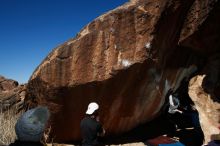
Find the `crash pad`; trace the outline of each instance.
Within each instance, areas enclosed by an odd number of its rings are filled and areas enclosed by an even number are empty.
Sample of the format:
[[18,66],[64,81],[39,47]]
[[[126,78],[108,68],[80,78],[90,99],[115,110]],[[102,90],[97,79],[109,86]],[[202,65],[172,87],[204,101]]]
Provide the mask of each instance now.
[[185,146],[185,145],[179,142],[174,142],[176,143],[164,144],[160,144],[157,146]]
[[185,146],[185,145],[179,142],[174,140],[169,137],[165,136],[158,136],[158,137],[151,139],[150,139],[146,142],[148,146]]

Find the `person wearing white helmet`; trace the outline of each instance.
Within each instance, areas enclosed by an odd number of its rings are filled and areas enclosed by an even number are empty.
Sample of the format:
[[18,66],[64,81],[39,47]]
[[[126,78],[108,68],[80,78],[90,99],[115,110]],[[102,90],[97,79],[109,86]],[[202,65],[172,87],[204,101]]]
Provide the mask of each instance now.
[[86,115],[82,120],[80,124],[81,134],[83,139],[82,144],[84,146],[93,146],[100,145],[100,143],[98,139],[100,136],[104,136],[105,132],[105,131],[102,126],[102,125],[99,121],[99,117],[98,113],[99,105],[95,102],[91,102],[88,106],[86,113]]

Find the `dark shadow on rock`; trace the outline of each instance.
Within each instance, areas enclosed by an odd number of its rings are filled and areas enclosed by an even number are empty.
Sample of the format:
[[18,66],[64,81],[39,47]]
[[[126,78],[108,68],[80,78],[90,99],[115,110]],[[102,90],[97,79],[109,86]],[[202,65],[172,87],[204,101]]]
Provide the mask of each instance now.
[[10,144],[9,146],[44,146],[42,143],[38,142],[27,142],[16,140],[15,142]]
[[186,129],[187,127],[192,126],[191,119],[186,119],[190,117],[187,117],[177,116],[177,121],[182,121],[180,130],[177,131],[175,127],[174,123],[171,122],[165,114],[164,114],[162,115],[161,115],[157,118],[146,124],[141,125],[126,133],[120,136],[115,136],[107,137],[103,140],[107,145],[112,144],[120,144],[138,142],[145,142],[150,139],[152,139],[158,137],[162,135],[166,135],[169,137],[177,137],[181,143],[185,144],[187,146],[201,146],[203,142],[203,138],[204,138],[201,128],[199,126],[198,128],[194,127],[193,128],[188,130]]

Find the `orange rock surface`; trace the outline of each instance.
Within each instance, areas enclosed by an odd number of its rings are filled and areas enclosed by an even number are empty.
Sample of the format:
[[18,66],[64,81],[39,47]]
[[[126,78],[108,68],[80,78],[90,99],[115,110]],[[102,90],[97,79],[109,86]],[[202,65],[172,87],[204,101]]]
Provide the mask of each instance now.
[[53,140],[58,142],[77,141],[81,139],[79,126],[87,107],[88,103],[94,101],[100,104],[100,117],[108,136],[123,133],[141,124],[149,121],[155,118],[160,112],[161,107],[164,105],[166,92],[171,88],[178,89],[182,80],[187,79],[194,73],[205,66],[207,59],[214,54],[219,53],[219,48],[220,44],[219,37],[220,24],[219,19],[219,3],[214,0],[190,0],[186,1],[180,0],[151,0],[145,1],[137,0],[133,0],[97,18],[82,29],[75,38],[69,40],[56,48],[45,58],[32,75],[28,84],[28,95],[26,100],[29,105],[33,104],[47,105],[50,109],[52,113],[49,125],[51,128],[51,136]]

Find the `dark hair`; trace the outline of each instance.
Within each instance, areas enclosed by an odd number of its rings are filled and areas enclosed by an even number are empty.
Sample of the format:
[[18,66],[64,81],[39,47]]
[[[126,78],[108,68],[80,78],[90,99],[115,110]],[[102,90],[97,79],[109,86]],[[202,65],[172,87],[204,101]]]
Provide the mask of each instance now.
[[98,109],[94,111],[92,115],[97,116],[98,116],[99,112],[98,113]]
[[175,92],[171,94],[176,97],[179,95],[177,94],[179,93]]

